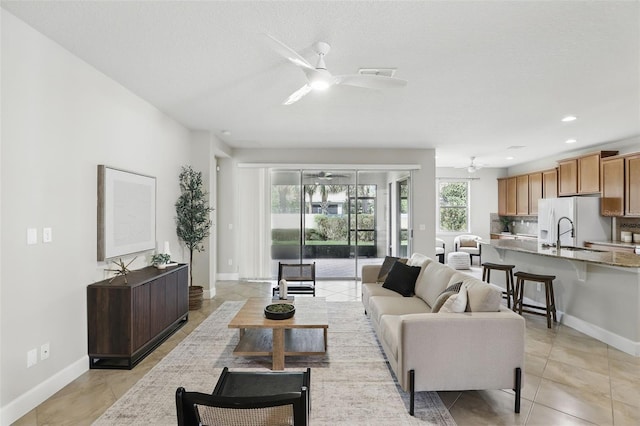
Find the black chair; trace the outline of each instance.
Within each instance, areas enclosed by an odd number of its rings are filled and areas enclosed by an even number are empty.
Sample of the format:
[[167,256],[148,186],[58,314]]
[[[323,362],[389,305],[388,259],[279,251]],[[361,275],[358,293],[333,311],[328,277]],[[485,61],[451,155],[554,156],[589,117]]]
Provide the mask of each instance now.
[[178,426],[207,425],[241,425],[245,426],[279,424],[308,425],[310,405],[310,368],[303,372],[231,372],[225,366],[212,394],[189,392],[182,387],[176,390],[176,402]]
[[[315,286],[316,282],[315,273],[315,262],[308,264],[288,264],[279,262],[278,275],[278,284],[282,278],[287,281],[287,294],[312,294],[315,298]],[[273,289],[273,296],[276,296],[278,289],[277,287]],[[291,285],[290,282],[297,282],[297,285]]]

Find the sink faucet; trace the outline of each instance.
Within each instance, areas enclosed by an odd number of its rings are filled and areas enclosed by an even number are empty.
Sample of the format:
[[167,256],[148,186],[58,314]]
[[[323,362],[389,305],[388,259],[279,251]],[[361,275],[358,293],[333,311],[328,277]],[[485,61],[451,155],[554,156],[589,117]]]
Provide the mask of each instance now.
[[[561,245],[561,239],[560,237],[568,232],[571,232],[572,239],[575,235],[575,228],[573,223],[571,219],[565,216],[564,216],[560,218],[559,219],[557,223],[557,236],[556,247],[557,253],[560,253]],[[562,233],[560,233],[560,224],[563,219],[565,219],[569,221],[571,225],[571,229]]]

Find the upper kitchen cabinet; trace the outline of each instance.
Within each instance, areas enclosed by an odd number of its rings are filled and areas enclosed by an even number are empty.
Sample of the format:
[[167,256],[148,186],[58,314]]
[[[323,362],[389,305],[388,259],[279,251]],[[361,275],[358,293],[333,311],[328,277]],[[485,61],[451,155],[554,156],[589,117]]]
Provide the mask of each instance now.
[[558,195],[558,171],[555,167],[554,169],[543,171],[542,174],[543,198],[556,198]]
[[582,194],[592,194],[601,192],[600,177],[600,159],[616,155],[618,151],[599,151],[578,157],[561,160],[558,162],[559,168],[559,186],[558,195],[562,196]]
[[543,176],[542,172],[536,172],[528,175],[528,198],[529,214],[534,215],[538,215],[538,200],[543,197]]
[[625,212],[624,202],[625,194],[625,158],[622,156],[614,156],[601,160],[601,184],[602,188],[601,211],[601,216],[622,216]]
[[507,215],[507,179],[498,179],[498,213],[501,217]]
[[569,195],[575,195],[577,192],[577,159],[566,159],[558,162],[558,196]]
[[517,215],[517,200],[516,196],[517,192],[517,186],[516,177],[511,177],[506,179],[506,210],[505,215]]
[[528,175],[522,175],[516,177],[516,215],[529,215],[529,184]]
[[626,157],[625,158],[625,175],[626,179],[625,184],[625,195],[626,199],[625,206],[625,215],[630,216],[640,216],[640,152]]

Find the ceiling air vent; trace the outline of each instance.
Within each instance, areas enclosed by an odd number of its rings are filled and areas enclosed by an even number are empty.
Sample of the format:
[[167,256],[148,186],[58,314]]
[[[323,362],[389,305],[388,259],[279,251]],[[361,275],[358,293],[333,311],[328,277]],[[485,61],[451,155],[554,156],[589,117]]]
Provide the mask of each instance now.
[[392,77],[395,73],[396,69],[394,68],[363,68],[359,69],[358,73],[362,75],[377,75],[387,77]]

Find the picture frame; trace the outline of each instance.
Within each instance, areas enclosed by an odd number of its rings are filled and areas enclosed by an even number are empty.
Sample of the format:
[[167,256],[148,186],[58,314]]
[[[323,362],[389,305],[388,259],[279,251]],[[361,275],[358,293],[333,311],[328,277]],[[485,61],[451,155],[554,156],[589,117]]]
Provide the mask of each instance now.
[[103,261],[120,256],[155,249],[156,241],[156,177],[149,176],[109,167],[104,165],[97,165],[97,261]]

